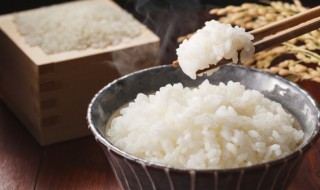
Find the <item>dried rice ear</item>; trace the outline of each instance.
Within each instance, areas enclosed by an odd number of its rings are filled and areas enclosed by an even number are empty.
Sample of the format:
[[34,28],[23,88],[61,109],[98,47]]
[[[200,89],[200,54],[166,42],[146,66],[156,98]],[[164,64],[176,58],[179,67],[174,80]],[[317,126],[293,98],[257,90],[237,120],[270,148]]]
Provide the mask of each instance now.
[[[319,52],[320,48],[320,30],[318,29],[292,40],[277,47],[266,50],[254,55],[253,59],[247,61],[242,64],[252,68],[264,70],[271,73],[280,75],[296,82],[304,80],[308,80],[320,83],[320,56]],[[219,22],[228,23],[241,26],[248,30],[252,30],[268,24],[291,16],[309,9],[304,7],[300,0],[294,0],[294,4],[287,3],[279,1],[263,1],[264,4],[246,3],[239,6],[230,6],[223,8],[217,8],[210,10],[210,14],[214,15],[219,17]],[[286,59],[290,59],[293,63],[286,69],[279,65]],[[302,65],[306,67],[307,71],[304,69],[295,69],[295,65]],[[184,36],[186,39],[188,36]]]

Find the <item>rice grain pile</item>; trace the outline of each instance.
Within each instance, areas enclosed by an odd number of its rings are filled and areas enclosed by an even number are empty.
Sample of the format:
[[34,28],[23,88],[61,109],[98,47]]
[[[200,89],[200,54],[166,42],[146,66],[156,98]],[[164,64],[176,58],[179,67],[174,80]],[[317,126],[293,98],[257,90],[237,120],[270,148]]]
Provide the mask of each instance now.
[[26,43],[32,46],[40,46],[45,53],[50,54],[73,50],[83,50],[89,48],[104,48],[110,45],[114,45],[126,40],[132,39],[140,34],[143,28],[131,15],[114,7],[110,6],[104,2],[93,0],[91,1],[80,1],[46,7],[31,11],[20,13],[15,16],[15,21],[18,31],[25,37]]
[[[223,59],[230,60],[234,63],[238,63],[239,55],[240,50],[240,61],[243,63],[251,59],[254,53],[255,49],[251,41],[255,38],[249,33],[245,32],[245,29],[237,26],[233,27],[229,24],[223,24],[213,20],[206,22],[204,27],[192,35],[190,39],[186,39],[182,42],[177,50],[176,49],[179,64],[184,73],[194,80],[196,77],[196,72],[199,70],[205,69],[212,65],[216,65],[219,61]],[[211,72],[207,72],[207,74],[211,74],[212,70]]]
[[248,166],[282,157],[293,151],[300,143],[304,135],[303,131],[295,128],[293,116],[285,111],[280,104],[265,98],[260,92],[253,90],[246,90],[244,86],[239,83],[229,82],[225,84],[221,83],[217,86],[211,84],[206,80],[198,87],[193,89],[184,87],[180,83],[163,87],[153,95],[138,94],[135,100],[126,107],[120,110],[120,116],[113,118],[106,130],[107,137],[114,145],[134,156],[156,163],[160,163],[178,168],[186,168],[203,169],[212,168],[216,169]]

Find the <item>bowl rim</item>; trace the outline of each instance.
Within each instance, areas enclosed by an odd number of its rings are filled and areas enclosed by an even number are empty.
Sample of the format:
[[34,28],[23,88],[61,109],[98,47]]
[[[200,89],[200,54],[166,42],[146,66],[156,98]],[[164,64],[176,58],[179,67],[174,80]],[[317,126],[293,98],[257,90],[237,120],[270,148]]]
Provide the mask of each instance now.
[[129,77],[133,75],[138,75],[145,72],[152,70],[156,70],[164,68],[173,67],[172,65],[164,65],[156,66],[140,70],[123,76],[110,82],[96,93],[90,102],[87,110],[87,114],[88,128],[93,134],[96,140],[106,147],[102,148],[107,148],[109,152],[112,151],[116,154],[131,161],[147,166],[159,169],[168,169],[172,171],[179,172],[188,172],[192,171],[196,172],[205,173],[221,172],[223,173],[245,171],[250,171],[259,169],[264,168],[268,168],[285,163],[289,160],[294,158],[303,156],[312,146],[316,143],[320,136],[320,111],[319,107],[316,102],[307,91],[299,87],[299,85],[285,79],[280,76],[273,74],[257,69],[250,68],[240,65],[228,64],[224,66],[231,67],[237,67],[241,69],[250,70],[257,72],[264,75],[268,75],[277,79],[292,86],[296,89],[309,100],[312,105],[317,109],[317,120],[316,129],[306,141],[302,144],[297,147],[294,151],[287,155],[270,161],[243,167],[214,169],[212,168],[203,169],[189,168],[181,168],[159,163],[152,162],[135,156],[128,153],[115,146],[103,136],[93,124],[92,119],[92,109],[95,102],[100,96],[102,92],[106,90],[120,81],[124,80]]

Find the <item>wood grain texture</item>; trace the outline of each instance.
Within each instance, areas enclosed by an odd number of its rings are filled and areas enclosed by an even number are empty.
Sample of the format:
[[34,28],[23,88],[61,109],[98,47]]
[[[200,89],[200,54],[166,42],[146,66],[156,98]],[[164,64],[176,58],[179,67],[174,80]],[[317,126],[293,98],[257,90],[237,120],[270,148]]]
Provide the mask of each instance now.
[[309,190],[319,190],[320,188],[320,140],[318,140],[317,144],[311,149],[301,165],[296,177],[295,178],[292,185],[290,186],[289,190],[300,190],[304,189]]
[[4,105],[4,103],[0,101],[0,189],[7,190],[18,190],[33,189],[35,185],[37,177],[37,173],[40,165],[42,148],[39,146],[35,140],[27,131],[18,120]]
[[36,190],[40,190],[49,188],[52,189],[57,189],[61,190],[68,189],[79,189],[77,190],[86,189],[112,189],[117,186],[114,176],[111,174],[109,165],[101,149],[92,137],[88,137],[81,139],[58,144],[46,147],[43,152],[43,157],[36,186]]
[[[14,14],[0,15],[0,47],[4,56],[0,56],[1,69],[0,70],[0,95],[4,101],[17,116],[21,121],[42,145],[46,145],[86,136],[89,134],[85,118],[87,107],[91,99],[96,92],[108,83],[124,74],[148,67],[159,65],[158,55],[160,42],[159,37],[146,27],[142,26],[141,34],[129,40],[125,40],[117,44],[108,46],[103,48],[68,51],[49,55],[43,52],[40,47],[28,45],[18,31],[14,19]],[[111,0],[94,0],[105,4],[115,9],[125,12],[121,7]],[[25,12],[33,12],[36,10],[29,10]],[[71,4],[77,2],[68,2]]]
[[[41,148],[32,137],[22,126],[9,110],[0,101],[0,189],[33,189],[35,186],[37,190],[46,189],[77,189],[81,190],[90,189],[96,189],[119,190],[120,186],[117,183],[103,152],[93,138],[89,137],[45,147]],[[320,139],[315,146],[311,149],[302,164],[294,181],[288,190],[298,190],[302,189],[315,190],[320,189]]]
[[37,81],[37,69],[30,59],[24,55],[23,51],[11,51],[17,48],[16,44],[9,40],[0,28],[0,42],[1,52],[0,61],[1,65],[0,74],[0,95],[6,104],[15,114],[34,136],[40,136],[40,121],[39,117],[34,117],[34,115],[40,114],[39,104],[37,100],[38,98],[38,85],[33,81]]
[[[140,35],[136,37],[129,41],[127,41],[114,45],[108,46],[104,48],[89,48],[84,50],[80,50],[68,51],[55,54],[47,54],[42,51],[40,47],[36,46],[31,46],[25,43],[25,38],[20,35],[14,22],[14,14],[9,14],[5,15],[0,15],[0,27],[3,31],[19,48],[23,52],[37,65],[41,65],[53,63],[58,62],[62,62],[66,60],[71,60],[80,58],[84,57],[88,57],[96,55],[110,52],[111,53],[120,50],[128,48],[136,47],[142,45],[152,43],[158,43],[159,39],[156,35],[147,28],[143,27]],[[115,9],[125,12],[126,11],[111,0],[94,0],[98,2],[103,3]],[[37,9],[32,9],[22,12],[33,12]],[[76,2],[65,2],[71,4]]]

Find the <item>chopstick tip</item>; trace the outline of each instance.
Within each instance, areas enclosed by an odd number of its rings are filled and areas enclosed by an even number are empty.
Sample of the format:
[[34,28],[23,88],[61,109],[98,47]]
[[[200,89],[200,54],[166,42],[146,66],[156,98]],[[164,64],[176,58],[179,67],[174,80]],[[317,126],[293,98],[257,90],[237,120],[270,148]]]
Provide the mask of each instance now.
[[176,60],[172,62],[173,67],[179,67],[179,63],[178,60]]

